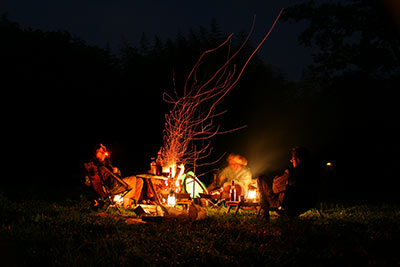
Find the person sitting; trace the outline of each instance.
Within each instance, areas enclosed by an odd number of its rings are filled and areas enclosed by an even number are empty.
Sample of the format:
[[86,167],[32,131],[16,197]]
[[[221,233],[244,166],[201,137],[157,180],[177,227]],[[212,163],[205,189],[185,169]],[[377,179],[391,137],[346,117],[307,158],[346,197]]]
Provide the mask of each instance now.
[[238,197],[247,195],[248,187],[252,180],[252,175],[250,169],[245,166],[247,166],[247,162],[246,158],[240,155],[231,153],[227,158],[228,166],[223,169],[216,177],[216,178],[213,182],[208,188],[212,191],[218,188],[222,188],[222,198],[229,199],[229,193],[233,180],[237,191],[237,195]]
[[[114,175],[128,185],[130,190],[123,198],[123,208],[129,208],[134,203],[138,203],[142,191],[143,185],[143,180],[134,176],[125,177],[121,179],[121,173],[119,169],[113,166],[109,157],[109,153],[104,145],[100,144],[100,148],[96,149],[95,156],[92,162],[85,164],[86,170],[93,175],[98,174],[102,179],[104,184],[111,195],[118,194],[124,190],[124,185],[114,177]],[[94,189],[102,196],[101,190],[95,188],[103,185],[99,184],[93,184]]]
[[258,185],[261,201],[260,199],[261,205],[265,212],[265,217],[269,216],[268,211],[269,209],[284,210],[287,215],[292,216],[296,216],[306,211],[314,206],[317,200],[318,186],[319,177],[318,174],[318,169],[313,166],[310,159],[310,153],[305,147],[293,147],[291,154],[291,162],[293,167],[285,170],[281,176],[276,176],[272,179],[267,176],[260,176],[258,179]]

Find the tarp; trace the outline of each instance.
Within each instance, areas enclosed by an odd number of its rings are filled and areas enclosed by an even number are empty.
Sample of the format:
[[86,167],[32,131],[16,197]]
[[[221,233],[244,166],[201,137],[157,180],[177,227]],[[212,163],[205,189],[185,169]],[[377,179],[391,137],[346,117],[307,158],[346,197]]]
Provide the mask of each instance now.
[[[181,176],[182,182],[182,191],[185,193],[190,193],[191,197],[194,198],[198,198],[200,197],[199,193],[208,193],[206,187],[195,175],[192,171],[191,171]],[[193,185],[194,182],[194,187]],[[194,195],[193,193],[194,190]]]

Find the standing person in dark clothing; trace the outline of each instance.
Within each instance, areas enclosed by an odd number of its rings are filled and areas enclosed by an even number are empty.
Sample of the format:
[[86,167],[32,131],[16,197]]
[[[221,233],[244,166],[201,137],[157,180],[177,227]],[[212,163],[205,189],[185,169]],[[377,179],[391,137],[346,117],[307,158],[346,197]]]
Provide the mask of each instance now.
[[270,208],[286,211],[285,212],[289,215],[298,215],[313,207],[317,200],[319,176],[318,175],[318,169],[314,167],[311,161],[309,151],[303,147],[293,147],[291,154],[291,162],[293,166],[292,168],[285,170],[282,176],[277,176],[272,179],[266,176],[260,176],[258,179],[258,185],[261,197],[261,204],[267,213]]

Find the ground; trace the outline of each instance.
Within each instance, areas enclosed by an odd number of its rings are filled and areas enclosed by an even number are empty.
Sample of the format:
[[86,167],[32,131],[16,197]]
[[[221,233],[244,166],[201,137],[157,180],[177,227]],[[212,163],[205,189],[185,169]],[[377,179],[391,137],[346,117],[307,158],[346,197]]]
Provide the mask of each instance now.
[[[207,219],[193,222],[173,219],[143,224],[128,224],[122,216],[97,216],[100,212],[91,210],[89,202],[83,198],[79,200],[67,200],[60,203],[54,203],[42,201],[11,201],[0,194],[0,248],[2,261],[7,266],[16,266],[38,264],[57,266],[131,266],[180,265],[189,266],[207,264],[259,266],[268,265],[400,265],[400,257],[396,245],[400,240],[400,206],[385,204],[322,203],[323,219],[313,210],[297,218],[273,217],[269,223],[260,217],[255,217],[252,211],[240,212],[236,217],[231,214],[225,214],[226,209],[208,209]],[[123,212],[128,215],[133,213]]]

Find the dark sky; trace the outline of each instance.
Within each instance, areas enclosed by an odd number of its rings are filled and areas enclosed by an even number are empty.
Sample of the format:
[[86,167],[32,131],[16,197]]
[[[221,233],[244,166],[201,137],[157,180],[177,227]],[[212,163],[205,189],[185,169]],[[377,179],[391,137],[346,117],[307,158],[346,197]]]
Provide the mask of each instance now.
[[[99,0],[59,0],[55,1],[45,0],[2,0],[0,6],[0,13],[8,13],[9,19],[19,23],[24,26],[46,30],[66,30],[84,40],[89,44],[104,47],[108,44],[115,50],[123,37],[134,44],[139,40],[143,31],[150,38],[156,35],[163,39],[175,37],[179,31],[184,35],[191,27],[195,29],[200,26],[209,27],[212,18],[215,18],[223,31],[237,33],[243,30],[247,32],[251,26],[254,14],[257,18],[255,31],[253,35],[253,43],[258,42],[270,27],[281,9],[302,1],[298,0],[273,0],[269,1],[255,0],[247,0],[217,1],[213,0],[193,1],[172,0],[168,1],[154,0],[138,1],[116,0],[111,1]],[[297,36],[301,29],[301,25],[290,24],[281,21],[276,27],[273,33],[259,52],[266,63],[279,67],[292,79],[298,79],[304,66],[310,62],[310,51],[297,45]]]

